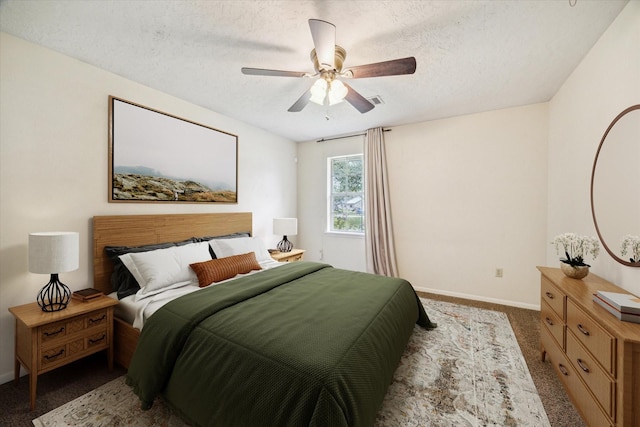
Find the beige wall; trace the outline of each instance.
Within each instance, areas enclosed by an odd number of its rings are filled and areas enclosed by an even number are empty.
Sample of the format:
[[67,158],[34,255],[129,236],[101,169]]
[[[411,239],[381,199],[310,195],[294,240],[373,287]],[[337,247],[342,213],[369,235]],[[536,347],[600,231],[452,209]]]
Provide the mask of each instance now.
[[[597,148],[604,133],[611,121],[623,110],[631,105],[640,103],[640,2],[632,1],[624,9],[564,84],[549,104],[549,120],[548,239],[562,232],[574,232],[579,234],[596,235],[590,208],[590,182],[592,166]],[[640,296],[640,268],[627,267],[615,262],[603,249],[600,255],[592,264],[592,271]],[[556,266],[558,258],[553,247],[549,246],[547,250],[547,265]],[[640,219],[636,219],[635,229],[627,232],[637,235],[640,231]],[[640,191],[636,185],[635,195],[632,191],[627,197],[640,198]],[[619,248],[619,242],[612,242],[612,251]],[[612,192],[621,191],[614,186]]]
[[[441,293],[530,307],[539,306],[539,280],[534,267],[544,260],[544,238],[546,227],[546,163],[547,107],[545,103],[530,106],[507,109],[400,127],[386,135],[390,186],[399,270],[417,288]],[[496,268],[503,268],[503,278],[496,277]]]
[[[277,240],[272,234],[272,217],[296,216],[296,188],[295,143],[194,105],[6,34],[0,33],[0,350],[0,384],[13,378],[13,318],[8,311],[9,307],[34,301],[39,290],[49,279],[44,275],[29,273],[27,263],[27,241],[29,232],[64,230],[80,232],[80,267],[77,271],[61,274],[61,280],[73,290],[91,286],[92,274],[90,219],[94,215],[117,214],[254,211],[254,234],[265,239],[268,245]],[[108,95],[113,95],[238,135],[239,139],[239,203],[235,205],[113,204],[107,203]]]
[[[396,127],[385,135],[393,221],[400,274],[421,290],[530,307],[539,306],[539,281],[535,267],[545,261],[546,207],[547,104],[528,106]],[[331,263],[332,249],[338,239],[345,250],[341,251],[336,261],[346,268],[365,269],[363,239],[343,238],[323,233],[326,221],[325,198],[317,197],[326,193],[326,156],[362,152],[363,136],[323,143],[309,142],[298,145],[299,169],[299,215],[304,219],[303,246],[310,249],[309,260],[323,251],[325,260]],[[503,268],[503,278],[495,278],[495,268]]]

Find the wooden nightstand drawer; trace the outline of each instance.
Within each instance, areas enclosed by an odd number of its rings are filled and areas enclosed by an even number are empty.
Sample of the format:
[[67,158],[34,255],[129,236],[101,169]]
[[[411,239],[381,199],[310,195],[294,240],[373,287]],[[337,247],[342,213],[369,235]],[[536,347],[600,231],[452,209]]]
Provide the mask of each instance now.
[[39,333],[40,341],[42,344],[49,342],[62,339],[66,336],[68,324],[69,322],[65,321],[61,321],[52,324],[40,327]]
[[99,333],[93,334],[87,337],[86,346],[86,348],[92,348],[100,346],[106,346],[108,343],[108,337],[107,332],[106,330]]
[[283,260],[285,262],[292,262],[299,261],[303,259],[303,254],[296,254],[298,255],[291,256]]
[[616,356],[615,347],[615,338],[594,321],[594,319],[586,314],[575,305],[572,301],[568,301],[567,308],[567,327],[584,346],[590,349],[590,352],[606,371],[615,377],[615,360]]
[[108,321],[107,310],[103,310],[94,312],[89,315],[85,316],[84,320],[85,324],[84,328],[90,328],[95,327],[101,325],[106,325]]
[[293,249],[289,252],[272,252],[271,257],[275,260],[279,262],[292,262],[299,261],[303,260],[304,254],[305,251],[300,249]]
[[50,364],[61,361],[68,356],[67,345],[62,345],[60,346],[54,347],[48,350],[43,352],[40,360],[40,364],[39,368],[41,369],[45,367]]

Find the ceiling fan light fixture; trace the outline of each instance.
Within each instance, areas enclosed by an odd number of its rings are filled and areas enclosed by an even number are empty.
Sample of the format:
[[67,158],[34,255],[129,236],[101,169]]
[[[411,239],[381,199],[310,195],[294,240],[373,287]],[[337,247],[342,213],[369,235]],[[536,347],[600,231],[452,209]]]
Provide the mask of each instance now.
[[334,80],[330,82],[330,87],[328,95],[329,101],[329,105],[333,105],[342,102],[346,96],[348,92],[348,90],[344,84],[339,80]]
[[310,89],[311,96],[309,100],[319,105],[325,105],[326,102],[331,106],[343,101],[348,92],[347,87],[339,80],[335,80],[328,81],[324,78],[319,78]]
[[327,93],[327,89],[328,85],[325,79],[319,78],[314,84],[311,88],[310,91],[311,94],[310,101],[323,106]]

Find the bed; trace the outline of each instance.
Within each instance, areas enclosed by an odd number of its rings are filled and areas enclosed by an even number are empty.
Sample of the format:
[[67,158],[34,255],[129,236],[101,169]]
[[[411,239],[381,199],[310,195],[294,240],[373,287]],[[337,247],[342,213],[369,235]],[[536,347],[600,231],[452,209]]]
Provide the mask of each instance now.
[[[237,278],[187,294],[166,304],[147,320],[141,333],[129,323],[117,317],[114,330],[115,361],[129,368],[127,380],[141,400],[144,409],[159,395],[187,421],[195,425],[272,425],[367,426],[372,424],[415,324],[428,328],[433,326],[409,283],[403,280],[338,269],[322,263],[296,262]],[[251,231],[251,213],[94,217],[94,286],[111,293],[110,277],[113,267],[103,248],[115,245],[140,245],[181,241],[197,236],[218,236]]]

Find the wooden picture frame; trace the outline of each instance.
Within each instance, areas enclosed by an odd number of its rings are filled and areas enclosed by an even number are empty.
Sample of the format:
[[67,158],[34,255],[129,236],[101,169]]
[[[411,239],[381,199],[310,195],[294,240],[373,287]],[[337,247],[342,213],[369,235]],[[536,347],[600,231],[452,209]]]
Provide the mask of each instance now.
[[237,203],[238,149],[238,136],[113,96],[109,96],[109,202],[182,203]]

